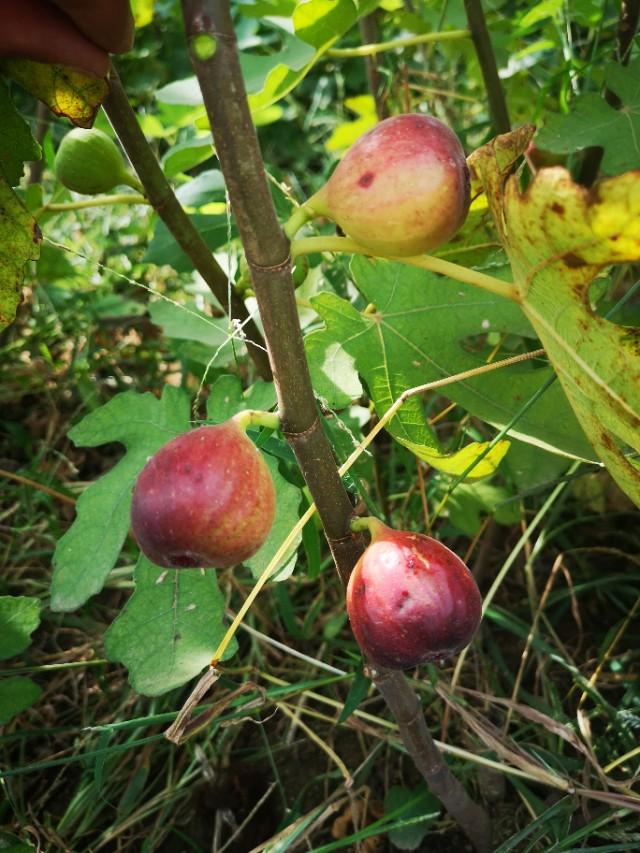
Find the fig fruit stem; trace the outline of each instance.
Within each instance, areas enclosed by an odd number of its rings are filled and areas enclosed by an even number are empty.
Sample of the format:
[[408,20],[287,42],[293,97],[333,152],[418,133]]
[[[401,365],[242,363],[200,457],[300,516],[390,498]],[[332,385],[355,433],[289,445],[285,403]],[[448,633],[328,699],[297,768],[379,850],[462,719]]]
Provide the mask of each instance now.
[[350,524],[351,529],[354,533],[361,532],[369,532],[373,541],[387,526],[377,518],[373,516],[369,516],[365,517],[353,518]]
[[144,188],[140,180],[130,172],[125,169],[122,174],[121,179],[121,183],[126,185],[130,187],[135,190],[135,191],[144,195]]
[[54,212],[64,212],[88,208],[96,206],[100,206],[120,204],[150,204],[149,200],[143,194],[121,193],[115,194],[101,195],[70,202],[48,203],[39,208],[34,214],[36,219],[45,213]]
[[515,302],[520,301],[516,285],[431,255],[403,256],[374,255],[370,250],[348,237],[320,236],[316,237],[305,237],[291,241],[291,257],[318,252],[344,252],[367,255],[371,257],[380,257],[434,272],[479,288]]
[[368,57],[382,52],[429,43],[467,39],[471,37],[470,29],[459,29],[440,32],[433,32],[394,39],[384,42],[366,44],[351,48],[332,48],[327,51],[327,56],[334,58]]
[[280,426],[280,419],[277,413],[258,410],[245,410],[234,415],[231,419],[245,431],[252,426],[259,426],[274,430],[278,430]]
[[283,226],[283,230],[286,236],[291,240],[304,224],[316,216],[316,213],[304,204],[294,209],[294,210],[290,217]]

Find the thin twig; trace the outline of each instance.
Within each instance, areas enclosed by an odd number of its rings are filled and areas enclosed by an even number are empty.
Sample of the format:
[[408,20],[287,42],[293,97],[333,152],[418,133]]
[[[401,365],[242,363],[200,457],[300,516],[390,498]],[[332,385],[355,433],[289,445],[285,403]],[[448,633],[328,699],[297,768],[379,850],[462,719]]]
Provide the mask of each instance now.
[[[369,88],[375,104],[378,120],[383,120],[389,116],[388,103],[382,92],[382,77],[378,68],[377,54],[370,54],[365,57],[365,63]],[[378,30],[377,11],[375,10],[359,19],[359,28],[363,45],[376,44],[378,36]]]
[[136,193],[119,193],[115,194],[93,196],[89,198],[79,199],[71,202],[47,203],[35,211],[34,216],[38,220],[44,213],[55,213],[66,212],[94,207],[103,207],[107,205],[130,204],[137,204],[146,205],[150,204],[149,200],[144,196]]
[[223,308],[230,304],[232,316],[242,324],[246,337],[247,350],[253,361],[260,376],[268,380],[272,378],[262,336],[249,314],[243,301],[235,291],[226,274],[215,260],[210,250],[177,199],[142,131],[116,72],[112,70],[110,81],[110,92],[104,103],[105,110],[113,127],[143,186],[146,194],[157,213]]
[[62,493],[34,480],[12,472],[0,468],[0,476],[13,480],[24,485],[29,486],[48,495],[71,505],[75,505],[76,499]]
[[372,44],[365,44],[359,47],[347,48],[332,48],[327,51],[327,55],[334,58],[343,58],[371,56],[386,51],[435,42],[451,41],[470,38],[470,31],[462,29],[437,32],[432,32],[413,36],[403,37],[383,42]]
[[465,9],[472,38],[485,84],[493,128],[496,134],[508,133],[511,129],[510,121],[504,93],[499,77],[494,53],[480,0],[464,0]]

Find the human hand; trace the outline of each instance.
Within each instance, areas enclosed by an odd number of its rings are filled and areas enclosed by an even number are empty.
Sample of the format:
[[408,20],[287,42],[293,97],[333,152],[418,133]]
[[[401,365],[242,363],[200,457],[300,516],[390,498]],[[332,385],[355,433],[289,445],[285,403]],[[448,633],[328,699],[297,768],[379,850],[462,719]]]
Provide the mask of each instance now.
[[134,27],[129,0],[39,0],[0,0],[0,57],[23,58],[69,66],[100,76],[106,76],[109,66],[109,53],[122,53],[130,49],[133,43]]

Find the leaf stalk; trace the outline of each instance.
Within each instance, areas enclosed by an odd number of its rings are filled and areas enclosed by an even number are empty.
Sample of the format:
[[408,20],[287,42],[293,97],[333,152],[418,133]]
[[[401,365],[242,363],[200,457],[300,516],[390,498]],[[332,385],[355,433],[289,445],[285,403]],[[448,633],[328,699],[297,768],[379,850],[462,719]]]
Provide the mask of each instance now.
[[294,240],[291,245],[291,257],[318,252],[345,252],[383,258],[434,272],[516,302],[520,301],[516,285],[449,261],[429,255],[407,256],[373,255],[372,251],[348,237],[320,236],[316,237],[305,237]]
[[349,48],[332,48],[327,51],[328,56],[334,58],[369,57],[387,51],[436,42],[444,42],[470,38],[471,34],[468,29],[453,30],[427,33],[394,39],[384,42],[364,44],[360,46]]

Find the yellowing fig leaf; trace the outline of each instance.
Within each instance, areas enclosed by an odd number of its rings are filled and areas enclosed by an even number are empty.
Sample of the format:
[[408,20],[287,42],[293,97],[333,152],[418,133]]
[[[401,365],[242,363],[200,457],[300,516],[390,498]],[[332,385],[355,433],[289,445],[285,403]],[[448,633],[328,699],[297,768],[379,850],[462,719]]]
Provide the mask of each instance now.
[[23,59],[8,59],[1,62],[0,67],[4,72],[37,98],[45,103],[54,114],[69,118],[77,126],[87,128],[92,127],[97,112],[108,91],[107,79],[93,76],[64,66]]
[[509,449],[510,442],[505,440],[498,441],[495,446],[486,452],[489,442],[473,442],[458,451],[451,454],[444,454],[425,445],[407,441],[395,436],[398,441],[410,450],[419,458],[426,462],[436,469],[452,476],[461,476],[479,457],[480,459],[466,477],[468,481],[483,478],[493,474]]
[[[535,126],[531,124],[526,124],[507,134],[497,136],[488,143],[475,151],[466,159],[470,170],[470,190],[472,200],[481,193],[486,192],[491,208],[495,202],[500,202],[502,185],[510,173],[513,166],[526,149],[536,130]],[[502,232],[501,219],[494,209],[494,215],[498,229]]]
[[0,175],[0,331],[13,322],[20,299],[25,263],[29,260],[36,260],[39,256],[41,233],[35,220],[29,213],[20,200]]
[[474,170],[481,179],[510,260],[521,307],[541,339],[577,417],[597,453],[621,488],[640,505],[640,466],[634,456],[640,449],[640,329],[616,325],[594,313],[589,304],[588,287],[600,269],[608,264],[640,261],[640,171],[636,170],[599,182],[591,190],[574,183],[565,168],[542,169],[523,193],[515,176],[501,180],[500,167],[491,144],[474,152]]

